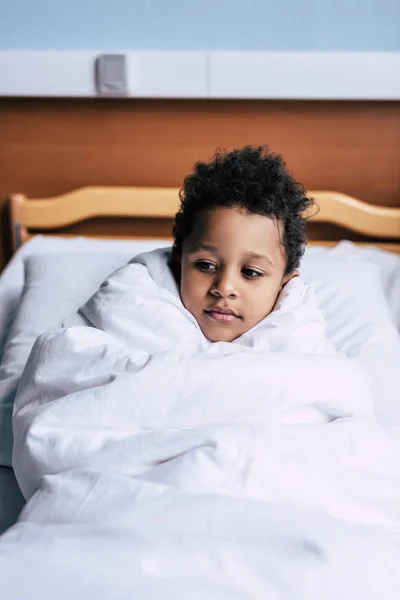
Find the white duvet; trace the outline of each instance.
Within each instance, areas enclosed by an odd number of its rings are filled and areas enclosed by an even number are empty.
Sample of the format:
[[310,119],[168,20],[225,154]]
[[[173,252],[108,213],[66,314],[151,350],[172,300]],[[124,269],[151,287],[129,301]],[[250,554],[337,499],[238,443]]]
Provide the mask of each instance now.
[[110,277],[70,327],[38,339],[27,366],[17,397],[14,419],[14,465],[18,480],[28,503],[17,525],[0,539],[0,587],[3,600],[124,599],[294,599],[398,600],[400,585],[400,444],[377,426],[371,413],[371,396],[365,373],[355,362],[336,356],[325,339],[323,320],[308,289],[299,278],[291,281],[279,298],[275,310],[255,328],[231,344],[207,342],[193,317],[184,309],[167,266],[168,249],[142,255]]

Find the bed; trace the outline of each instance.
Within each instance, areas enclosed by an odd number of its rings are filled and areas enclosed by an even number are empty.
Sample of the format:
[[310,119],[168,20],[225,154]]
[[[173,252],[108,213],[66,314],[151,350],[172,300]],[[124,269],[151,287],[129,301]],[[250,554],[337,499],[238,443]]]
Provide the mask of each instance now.
[[[0,407],[1,411],[0,530],[4,531],[16,521],[24,501],[12,472],[11,459],[12,438],[10,428],[12,401],[23,368],[35,339],[41,333],[55,329],[93,294],[107,275],[127,262],[135,254],[170,244],[169,232],[179,199],[177,188],[139,188],[87,187],[54,198],[28,199],[19,193],[10,197],[10,223],[13,257],[0,278],[0,346],[1,368]],[[367,366],[373,364],[378,378],[372,386],[388,397],[377,410],[382,424],[396,431],[400,426],[400,388],[395,366],[400,363],[400,208],[374,206],[338,192],[310,191],[320,209],[309,216],[310,223],[330,223],[357,234],[357,242],[317,239],[311,240],[302,264],[302,276],[314,284],[318,301],[331,323],[329,331],[332,339],[350,356],[355,353]],[[341,339],[336,334],[335,315],[351,303],[359,321],[355,330],[348,326]],[[73,229],[77,223],[99,217],[103,220],[103,234],[78,235]],[[105,233],[107,219],[126,219],[124,235]],[[368,330],[368,343],[363,347],[363,333]],[[332,303],[335,293],[339,301]]]

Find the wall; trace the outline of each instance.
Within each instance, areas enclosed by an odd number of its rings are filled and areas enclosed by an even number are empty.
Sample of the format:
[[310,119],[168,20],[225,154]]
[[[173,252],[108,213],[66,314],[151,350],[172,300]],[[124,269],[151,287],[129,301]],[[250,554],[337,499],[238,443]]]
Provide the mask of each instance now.
[[4,0],[0,5],[0,49],[63,50],[193,50],[338,51],[400,51],[400,2],[396,0],[247,0],[141,0]]
[[[132,100],[111,102],[95,100],[44,100],[0,98],[0,209],[1,217],[0,271],[6,257],[1,248],[6,243],[4,209],[8,193],[19,192],[35,197],[61,193],[82,185],[178,185],[197,159],[210,157],[216,146],[231,147],[251,143],[269,143],[274,150],[284,153],[290,166],[309,189],[334,189],[354,195],[368,202],[395,205],[400,202],[398,164],[400,153],[400,102],[321,102]],[[0,0],[0,50],[219,50],[400,52],[400,2],[395,0],[240,0],[71,0]]]

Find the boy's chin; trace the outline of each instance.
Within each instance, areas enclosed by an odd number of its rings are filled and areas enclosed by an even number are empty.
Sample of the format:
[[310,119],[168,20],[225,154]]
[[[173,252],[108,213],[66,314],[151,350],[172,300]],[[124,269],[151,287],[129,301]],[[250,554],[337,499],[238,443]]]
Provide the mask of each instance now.
[[207,340],[211,342],[232,342],[243,334],[243,332],[238,332],[231,329],[227,326],[215,327],[202,327],[202,331]]

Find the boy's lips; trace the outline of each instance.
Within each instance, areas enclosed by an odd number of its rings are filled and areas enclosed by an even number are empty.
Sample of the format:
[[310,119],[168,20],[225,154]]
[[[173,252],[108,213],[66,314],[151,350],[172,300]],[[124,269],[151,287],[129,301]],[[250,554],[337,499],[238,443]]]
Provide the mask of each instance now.
[[205,310],[206,315],[216,321],[224,323],[230,323],[234,321],[239,318],[240,318],[238,314],[233,310],[227,307],[215,306]]

